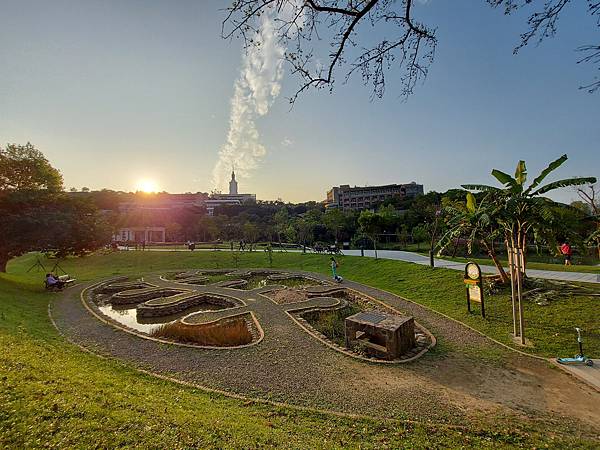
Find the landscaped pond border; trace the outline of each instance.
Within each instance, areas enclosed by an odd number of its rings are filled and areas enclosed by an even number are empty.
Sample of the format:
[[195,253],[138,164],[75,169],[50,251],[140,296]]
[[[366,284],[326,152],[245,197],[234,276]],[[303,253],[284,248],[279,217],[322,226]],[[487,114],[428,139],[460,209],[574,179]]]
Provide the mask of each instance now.
[[[326,346],[347,356],[370,363],[377,364],[384,364],[393,365],[409,363],[414,361],[420,358],[437,344],[437,339],[430,331],[415,320],[415,326],[429,338],[429,345],[425,346],[422,350],[415,355],[409,358],[398,360],[387,360],[365,357],[336,344],[309,324],[301,315],[301,314],[312,310],[309,308],[305,310],[301,309],[290,309],[285,311],[288,316],[303,330]],[[375,303],[383,306],[399,315],[406,316],[406,314],[391,306],[367,294],[352,288],[345,286],[332,286],[332,289],[323,293],[323,297],[327,297],[327,293],[338,290],[345,290],[350,291],[356,295],[362,296]],[[268,299],[273,303],[277,305],[275,301],[263,293],[258,294]],[[342,304],[331,309],[331,312],[346,306]],[[315,311],[319,308],[313,308]],[[301,317],[295,317],[296,314]]]
[[[154,337],[125,326],[113,320],[101,313],[95,310],[95,305],[89,305],[86,297],[88,292],[111,280],[104,280],[85,287],[80,293],[80,299],[83,305],[96,319],[105,324],[141,338],[165,344],[174,345],[184,347],[205,349],[214,350],[234,350],[254,346],[261,342],[264,338],[264,331],[253,312],[250,311],[239,314],[235,314],[226,318],[228,319],[249,314],[258,333],[259,337],[251,343],[242,345],[225,347],[215,346],[206,346],[195,344],[183,343]],[[237,302],[241,301],[230,296],[222,295],[231,298]],[[208,325],[214,325],[215,322],[209,322]],[[208,324],[200,324],[197,326],[205,326]]]

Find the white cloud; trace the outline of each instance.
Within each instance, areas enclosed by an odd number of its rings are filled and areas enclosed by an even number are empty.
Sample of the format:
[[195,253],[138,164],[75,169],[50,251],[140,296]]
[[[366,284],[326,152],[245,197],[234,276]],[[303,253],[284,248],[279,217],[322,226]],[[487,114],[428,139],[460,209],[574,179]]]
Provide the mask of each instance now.
[[283,74],[283,60],[285,48],[278,42],[272,15],[269,11],[261,16],[259,31],[255,38],[255,45],[251,46],[244,55],[241,73],[234,86],[234,93],[231,101],[230,124],[226,142],[219,152],[219,158],[213,169],[213,184],[216,189],[223,189],[228,179],[231,168],[235,166],[236,174],[243,178],[248,177],[268,151],[260,141],[260,135],[256,125],[257,117],[266,115],[274,101],[280,93]]

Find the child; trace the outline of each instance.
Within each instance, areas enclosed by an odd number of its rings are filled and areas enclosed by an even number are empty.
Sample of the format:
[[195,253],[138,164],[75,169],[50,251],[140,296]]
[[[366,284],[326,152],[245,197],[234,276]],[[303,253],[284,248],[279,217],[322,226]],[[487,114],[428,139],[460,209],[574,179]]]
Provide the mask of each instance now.
[[338,264],[334,257],[329,258],[331,262],[331,266],[333,277],[336,282],[341,283],[343,280],[343,278],[337,274],[336,269],[337,271]]

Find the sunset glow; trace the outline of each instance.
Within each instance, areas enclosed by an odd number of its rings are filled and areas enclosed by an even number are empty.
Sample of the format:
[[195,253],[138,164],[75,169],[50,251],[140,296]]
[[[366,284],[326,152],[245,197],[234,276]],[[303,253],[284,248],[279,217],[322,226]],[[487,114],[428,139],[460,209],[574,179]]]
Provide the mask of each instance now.
[[141,179],[137,182],[135,190],[138,191],[149,193],[153,193],[158,191],[158,185],[155,180],[149,179]]

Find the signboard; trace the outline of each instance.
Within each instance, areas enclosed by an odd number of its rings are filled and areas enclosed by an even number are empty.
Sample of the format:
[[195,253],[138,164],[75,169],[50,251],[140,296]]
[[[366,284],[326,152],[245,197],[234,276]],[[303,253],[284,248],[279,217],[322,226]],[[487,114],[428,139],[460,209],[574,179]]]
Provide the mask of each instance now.
[[471,302],[476,302],[481,303],[482,299],[480,286],[476,285],[470,285],[468,286],[469,292],[469,297]]
[[464,278],[464,282],[466,286],[467,306],[468,311],[471,312],[471,302],[479,303],[481,306],[481,313],[483,318],[485,318],[484,296],[483,291],[483,279],[479,265],[473,262],[468,262],[465,267]]

